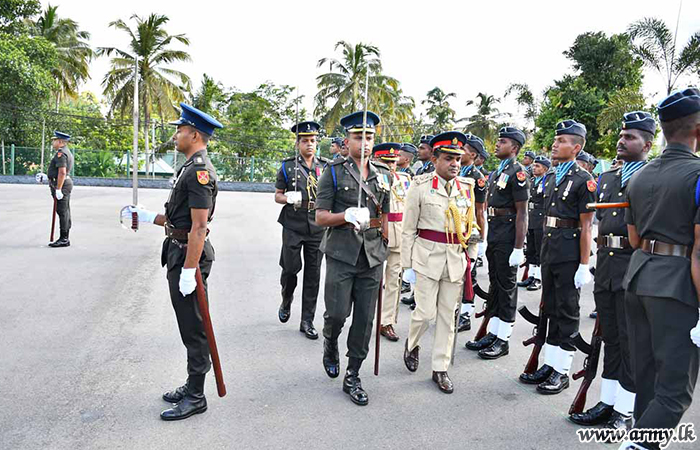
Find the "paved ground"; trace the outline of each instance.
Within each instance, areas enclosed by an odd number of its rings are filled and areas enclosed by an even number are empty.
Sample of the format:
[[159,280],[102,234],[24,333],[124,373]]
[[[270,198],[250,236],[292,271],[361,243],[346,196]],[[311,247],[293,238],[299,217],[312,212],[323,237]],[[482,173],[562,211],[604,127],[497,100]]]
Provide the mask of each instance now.
[[[419,371],[413,375],[403,367],[401,343],[382,342],[381,376],[371,375],[372,352],[362,373],[371,404],[363,408],[353,405],[341,390],[341,378],[330,380],[321,367],[322,342],[306,340],[298,331],[299,301],[294,304],[292,320],[284,326],[277,321],[280,232],[276,219],[279,209],[269,194],[221,193],[211,234],[217,257],[210,280],[212,314],[229,395],[218,399],[212,375],[207,381],[209,412],[179,423],[164,423],[157,416],[166,405],[160,398],[161,393],[185,380],[185,351],[180,343],[163,270],[158,263],[163,229],[147,225],[136,234],[118,226],[118,211],[132,199],[129,189],[82,187],[74,191],[72,246],[66,249],[47,248],[51,202],[46,186],[0,185],[0,271],[2,331],[0,335],[0,449],[104,449],[229,448],[387,449],[460,448],[499,449],[618,448],[612,445],[578,443],[574,427],[565,416],[579,383],[558,396],[544,397],[516,381],[531,350],[518,344],[531,334],[531,327],[520,320],[515,327],[510,356],[489,363],[462,347],[473,332],[460,334],[455,366],[449,371],[457,389],[453,395],[441,394],[430,380],[428,350]],[[141,190],[141,203],[152,209],[159,209],[168,195],[165,190]],[[410,311],[401,305],[398,332],[406,337]],[[521,302],[536,310],[540,297],[521,289]],[[696,401],[683,421],[700,423],[700,409]],[[591,312],[593,302],[589,287],[582,299],[582,313]],[[594,321],[584,317],[580,328],[588,339]],[[590,390],[589,406],[598,401],[599,383]],[[315,325],[321,327],[323,306],[321,301]],[[431,349],[431,335],[429,330],[422,348]],[[583,359],[578,353],[573,366],[579,368]],[[697,448],[695,443],[673,448]]]

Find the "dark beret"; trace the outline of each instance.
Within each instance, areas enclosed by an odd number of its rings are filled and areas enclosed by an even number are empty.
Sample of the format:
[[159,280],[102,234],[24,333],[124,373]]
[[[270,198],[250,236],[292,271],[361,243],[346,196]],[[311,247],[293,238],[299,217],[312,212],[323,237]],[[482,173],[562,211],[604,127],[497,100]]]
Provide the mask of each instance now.
[[559,122],[556,126],[555,134],[558,136],[567,134],[570,135],[576,135],[581,137],[586,138],[587,131],[585,125],[579,123],[574,120],[569,119]]
[[524,145],[526,138],[524,132],[514,127],[508,126],[504,126],[499,131],[499,137],[504,138],[509,138],[514,140],[519,143],[520,146]]

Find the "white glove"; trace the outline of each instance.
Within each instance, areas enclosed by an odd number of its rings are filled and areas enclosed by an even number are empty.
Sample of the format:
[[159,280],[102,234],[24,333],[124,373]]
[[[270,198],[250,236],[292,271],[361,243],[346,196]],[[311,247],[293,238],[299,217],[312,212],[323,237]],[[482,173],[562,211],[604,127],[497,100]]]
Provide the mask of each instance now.
[[485,253],[487,246],[487,242],[485,241],[481,242],[479,242],[477,246],[477,257],[482,258],[485,254]]
[[413,268],[406,268],[408,269],[404,269],[402,278],[404,282],[410,283],[411,284],[415,284],[416,280],[416,274]]
[[35,175],[35,179],[37,183],[42,184],[47,182],[48,180],[48,178],[46,174],[42,173],[38,173]]
[[353,224],[358,231],[362,231],[368,228],[370,220],[370,216],[369,209],[365,208],[360,208],[352,207],[347,209],[346,209],[344,218],[346,222]]
[[696,346],[700,347],[700,321],[699,319],[697,326],[690,330],[690,337],[692,341]]
[[592,276],[589,270],[588,264],[580,264],[575,274],[574,279],[574,284],[576,289],[580,289],[584,285],[590,283],[592,280]]
[[524,252],[522,248],[520,249],[514,248],[509,258],[509,264],[511,267],[515,266],[515,267],[519,266],[523,263],[524,259]]
[[60,201],[61,200],[65,197],[60,189],[55,189],[55,195],[56,199]]
[[286,200],[288,204],[291,204],[296,206],[300,206],[302,201],[302,193],[298,191],[291,191],[286,193]]
[[179,281],[179,289],[183,296],[186,296],[190,294],[195,290],[196,286],[196,280],[195,278],[196,268],[186,268],[182,267],[181,274]]
[[138,217],[138,221],[144,223],[154,223],[157,213],[153,212],[137,206],[129,206],[122,209],[122,219],[130,222],[132,213],[137,213]]

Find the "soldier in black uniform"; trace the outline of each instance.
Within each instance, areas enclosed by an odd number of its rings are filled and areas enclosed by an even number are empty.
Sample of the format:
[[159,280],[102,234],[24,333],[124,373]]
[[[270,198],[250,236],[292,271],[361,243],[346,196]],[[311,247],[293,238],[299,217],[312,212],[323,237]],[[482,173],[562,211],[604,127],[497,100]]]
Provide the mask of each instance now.
[[[668,143],[661,156],[650,162],[630,179],[626,194],[630,207],[625,211],[630,243],[634,249],[623,283],[626,293],[625,302],[634,382],[637,394],[634,409],[635,429],[674,429],[691,403],[699,366],[700,326],[698,315],[700,284],[700,162],[695,154],[700,148],[700,91],[694,87],[672,93],[658,105],[658,111],[662,129]],[[641,442],[642,448],[658,448],[658,444]]]
[[342,148],[343,144],[343,139],[337,137],[332,139],[330,149],[330,154],[332,155],[332,159],[334,160],[342,156],[341,153]]
[[466,349],[478,351],[479,356],[484,359],[496,359],[509,354],[509,340],[515,320],[517,301],[517,271],[524,258],[523,247],[527,230],[527,203],[529,195],[528,176],[521,164],[515,159],[526,138],[522,131],[513,127],[503,127],[499,132],[499,138],[496,144],[496,155],[501,161],[498,169],[493,173],[489,182],[487,200],[488,229],[486,256],[488,260],[489,278],[490,283],[489,292],[491,299],[487,303],[488,312],[491,317],[487,334],[480,340],[467,342]]
[[69,234],[72,223],[71,219],[70,204],[70,199],[73,186],[73,182],[69,175],[71,172],[74,162],[73,156],[67,145],[71,138],[68,134],[56,131],[52,137],[52,146],[56,153],[49,164],[48,171],[49,186],[51,194],[56,200],[56,211],[59,218],[60,230],[60,236],[55,242],[49,243],[49,247],[56,248],[70,246]]
[[164,394],[162,399],[176,405],[161,412],[161,419],[169,421],[183,419],[206,411],[207,404],[204,392],[205,377],[211,366],[209,348],[195,292],[196,284],[195,278],[196,266],[200,268],[205,290],[214,258],[214,250],[208,238],[207,226],[213,215],[218,189],[216,172],[207,155],[206,146],[215,129],[223,127],[216,119],[184,103],[180,103],[182,110],[181,118],[170,124],[177,125],[177,131],[173,137],[177,150],[185,155],[187,161],[179,170],[165,208],[165,214],[159,214],[134,206],[123,209],[124,218],[130,221],[132,213],[137,213],[139,222],[150,223],[165,227],[166,237],[162,247],[161,264],[167,267],[167,276],[172,304],[176,315],[182,341],[187,350],[187,368],[188,376],[186,384]]
[[532,374],[521,373],[520,380],[527,384],[537,384],[537,391],[543,394],[557,394],[569,386],[569,372],[575,351],[571,336],[578,331],[580,288],[592,280],[588,267],[591,243],[591,224],[594,213],[586,208],[587,203],[593,202],[595,198],[596,184],[591,175],[576,164],[575,157],[585,147],[586,127],[573,120],[566,120],[557,124],[551,157],[558,161],[553,182],[549,181],[544,195],[545,203],[545,226],[541,252],[544,313],[548,318],[548,327],[543,366]]
[[433,155],[433,151],[430,145],[430,141],[435,136],[431,135],[425,135],[421,136],[417,154],[419,162],[423,165],[415,171],[415,176],[421,175],[427,173],[433,172],[435,169],[434,165],[431,159]]
[[533,151],[529,150],[524,152],[523,161],[522,159],[522,164],[529,176],[530,177],[534,176],[533,175],[532,169],[533,169],[532,165],[533,165],[535,161],[536,155]]
[[530,180],[530,195],[529,206],[527,244],[525,253],[526,261],[529,266],[528,270],[529,276],[525,281],[518,282],[518,286],[525,287],[530,291],[535,291],[541,289],[541,278],[540,253],[542,241],[544,221],[544,193],[548,180],[548,172],[551,166],[550,160],[543,156],[536,156],[531,168],[533,175]]
[[[348,366],[343,383],[343,391],[349,394],[352,401],[359,405],[366,405],[368,401],[367,393],[363,390],[359,376],[359,370],[368,353],[383,264],[387,257],[388,214],[390,210],[390,189],[388,178],[383,176],[388,167],[376,161],[368,161],[373,146],[375,126],[379,123],[379,116],[368,111],[364,127],[364,112],[357,112],[341,118],[341,124],[347,131],[346,145],[350,152],[348,159],[333,161],[321,176],[316,205],[316,221],[320,226],[327,227],[320,249],[326,256],[326,279],[325,283],[324,344],[323,366],[328,376],[334,378],[338,376],[340,368],[338,346],[338,339],[347,318],[352,312],[353,317],[347,340],[348,354]],[[365,166],[361,167],[363,151]],[[361,207],[357,208],[359,195]],[[363,128],[366,136],[363,143]],[[360,188],[360,176],[363,180]]]
[[297,133],[297,142],[298,154],[284,160],[277,175],[275,201],[284,205],[277,220],[283,227],[280,263],[282,270],[280,281],[282,301],[278,311],[278,318],[284,324],[290,319],[294,291],[297,284],[297,274],[302,270],[302,251],[304,271],[300,330],[308,339],[318,339],[318,334],[313,324],[318,296],[322,254],[319,249],[324,230],[315,223],[315,203],[318,180],[329,159],[315,157],[318,133],[321,126],[315,122],[302,122],[292,127],[292,132]]
[[[633,251],[629,241],[623,208],[606,208],[595,211],[599,221],[597,243],[597,264],[594,281],[594,297],[604,344],[604,353],[600,400],[598,404],[583,413],[570,415],[570,420],[580,425],[595,425],[606,424],[610,428],[623,429],[631,427],[631,415],[634,407],[635,391],[630,364],[630,356],[622,281]],[[618,203],[623,201],[630,178],[646,164],[646,156],[652,146],[657,125],[650,113],[635,110],[624,115],[617,147],[618,158],[624,162],[622,168],[610,170],[601,174],[597,184],[597,202],[602,203]]]
[[417,148],[413,144],[409,143],[403,143],[400,150],[399,155],[399,160],[397,164],[397,171],[406,173],[413,178],[414,173],[411,168],[411,164],[417,152]]

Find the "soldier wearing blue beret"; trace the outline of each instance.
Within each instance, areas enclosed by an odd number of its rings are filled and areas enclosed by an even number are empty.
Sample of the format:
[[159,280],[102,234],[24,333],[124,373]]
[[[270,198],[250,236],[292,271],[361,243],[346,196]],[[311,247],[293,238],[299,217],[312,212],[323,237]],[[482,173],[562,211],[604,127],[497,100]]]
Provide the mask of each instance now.
[[531,178],[532,176],[532,165],[534,162],[536,155],[533,151],[529,150],[525,151],[523,157],[522,164],[525,168],[526,171]]
[[70,206],[70,199],[73,186],[73,182],[70,176],[73,167],[74,161],[73,155],[68,146],[71,136],[63,132],[55,131],[51,139],[52,147],[56,152],[49,164],[48,171],[48,175],[50,191],[56,202],[56,212],[59,218],[60,228],[60,235],[58,239],[48,245],[53,248],[57,248],[70,246],[69,233],[72,224]]
[[420,139],[417,154],[418,161],[416,164],[415,172],[416,176],[432,172],[436,169],[432,161],[433,151],[430,142],[434,136],[432,135],[423,135]]
[[343,139],[338,137],[336,137],[331,140],[330,152],[334,161],[337,158],[342,156],[341,153],[343,145]]
[[414,173],[411,167],[411,164],[418,150],[413,144],[409,143],[402,143],[399,153],[399,159],[397,163],[397,171],[404,172],[413,178]]

